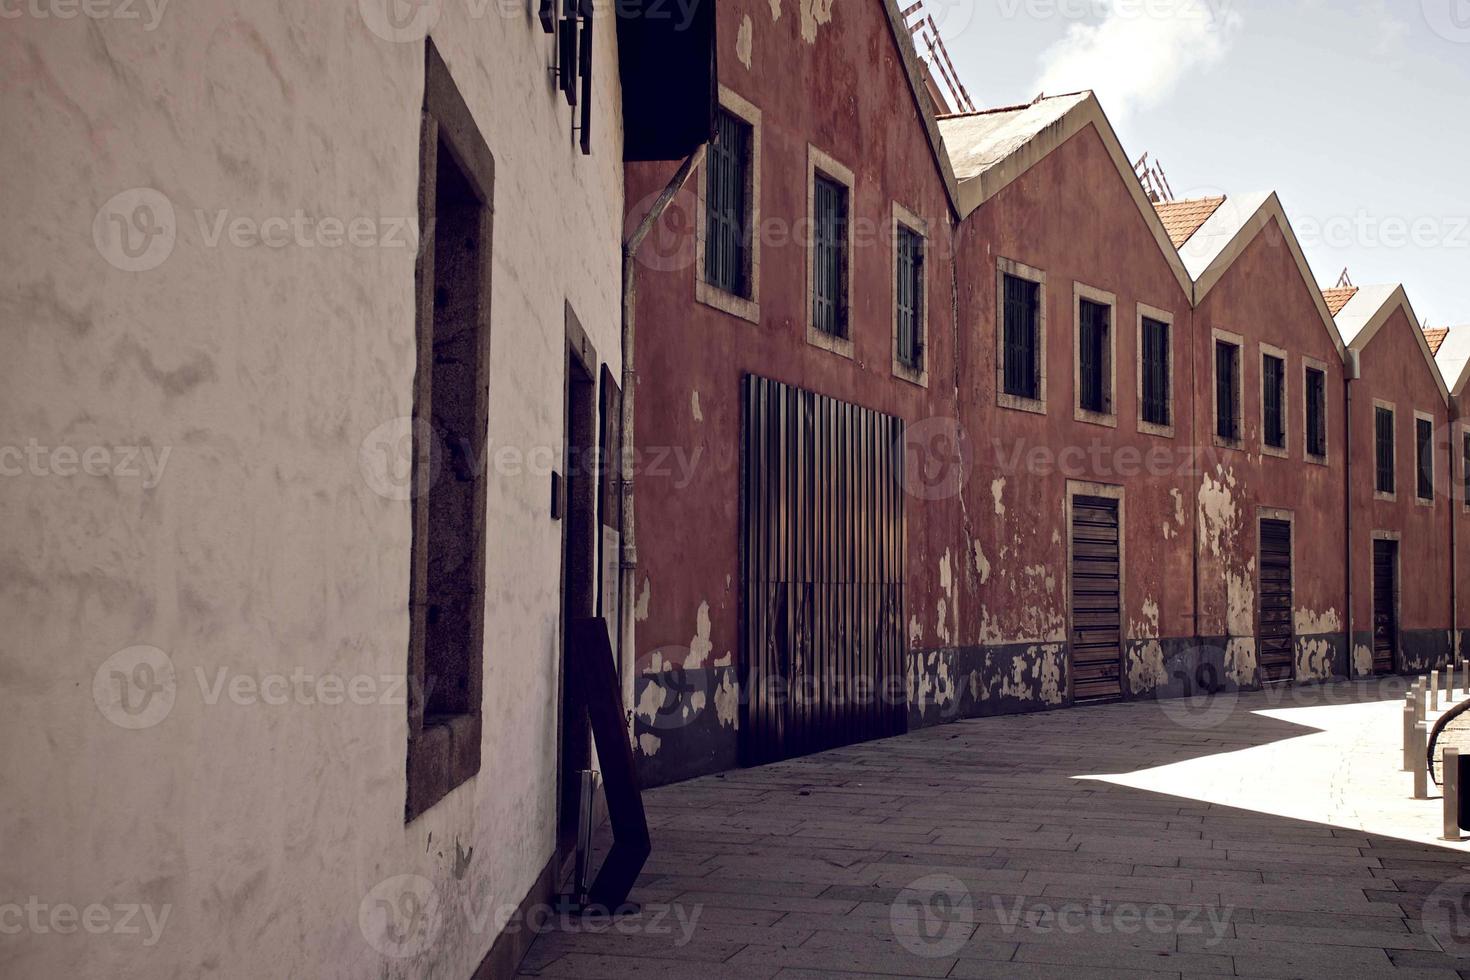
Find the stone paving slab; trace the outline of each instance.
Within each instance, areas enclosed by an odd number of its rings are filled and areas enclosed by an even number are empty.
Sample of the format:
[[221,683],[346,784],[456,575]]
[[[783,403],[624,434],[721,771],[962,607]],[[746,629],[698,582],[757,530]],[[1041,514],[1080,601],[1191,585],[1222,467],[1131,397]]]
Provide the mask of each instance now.
[[[1470,895],[1470,848],[1436,841],[1440,800],[1414,801],[1400,764],[1398,680],[1383,685],[1346,683],[1231,697],[1218,711],[1141,702],[969,721],[763,767],[707,777],[645,793],[655,851],[632,895],[646,909],[596,933],[559,923],[538,938],[521,969],[525,976],[707,980],[827,980],[883,977],[963,977],[978,980],[1183,980],[1187,978],[1470,978],[1470,902],[1445,901]],[[1467,888],[1444,890],[1463,875]]]

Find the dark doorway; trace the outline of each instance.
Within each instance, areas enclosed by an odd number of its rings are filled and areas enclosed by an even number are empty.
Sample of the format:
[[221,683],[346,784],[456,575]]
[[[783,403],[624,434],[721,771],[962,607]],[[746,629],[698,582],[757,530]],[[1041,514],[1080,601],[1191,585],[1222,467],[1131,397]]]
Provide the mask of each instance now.
[[1261,519],[1259,534],[1260,549],[1258,599],[1259,664],[1263,683],[1291,680],[1294,675],[1294,650],[1291,523],[1285,520]]
[[1075,494],[1072,499],[1071,640],[1071,682],[1074,702],[1121,697],[1121,564],[1119,507],[1117,499]]
[[1397,612],[1398,578],[1398,541],[1375,539],[1373,543],[1373,660],[1375,674],[1391,673],[1395,670],[1399,630]]
[[576,839],[580,788],[579,771],[590,766],[589,722],[576,690],[575,678],[568,676],[569,646],[573,623],[596,615],[597,587],[598,462],[594,450],[598,443],[596,371],[597,358],[570,306],[566,312],[568,343],[566,375],[564,453],[560,494],[563,525],[561,638],[561,678],[558,819],[558,841],[563,854],[570,850]]
[[901,419],[759,377],[746,376],[744,388],[743,527],[743,710],[740,731],[745,762],[759,763],[900,733],[907,727],[903,624],[905,527],[903,474],[904,428]]

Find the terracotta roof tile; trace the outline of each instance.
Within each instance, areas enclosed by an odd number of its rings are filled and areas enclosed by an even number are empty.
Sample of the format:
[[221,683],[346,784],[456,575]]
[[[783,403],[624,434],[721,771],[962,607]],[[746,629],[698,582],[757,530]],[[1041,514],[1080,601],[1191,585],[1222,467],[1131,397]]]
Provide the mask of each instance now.
[[1330,313],[1334,318],[1340,313],[1358,292],[1357,287],[1342,287],[1323,290],[1323,296]]
[[1443,343],[1449,332],[1449,328],[1432,328],[1426,327],[1423,331],[1431,354],[1437,355]]
[[1155,207],[1175,248],[1181,248],[1224,203],[1226,198],[1222,196],[1170,202],[1155,202]]

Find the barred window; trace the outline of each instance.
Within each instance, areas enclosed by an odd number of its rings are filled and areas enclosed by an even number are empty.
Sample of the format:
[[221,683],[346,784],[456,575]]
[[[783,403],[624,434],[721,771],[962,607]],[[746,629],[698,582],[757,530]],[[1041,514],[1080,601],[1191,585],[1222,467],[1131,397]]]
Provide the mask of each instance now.
[[1306,450],[1308,454],[1319,457],[1326,456],[1325,407],[1325,374],[1321,369],[1309,368],[1305,374],[1306,420]]
[[1220,439],[1230,442],[1240,441],[1240,349],[1237,344],[1217,339],[1215,348],[1216,360],[1216,434]]
[[1004,317],[1003,340],[1004,356],[1003,387],[1005,394],[1028,399],[1038,399],[1040,395],[1039,334],[1039,314],[1040,284],[1008,274],[1004,274]]
[[848,315],[846,295],[847,258],[848,191],[844,185],[819,173],[814,177],[813,280],[813,321],[817,329],[830,336],[848,338]]
[[1464,499],[1466,503],[1470,505],[1470,433],[1464,433],[1462,437],[1462,474]]
[[1284,402],[1285,386],[1285,363],[1282,358],[1265,353],[1262,362],[1262,411],[1264,439],[1267,446],[1279,449],[1286,447],[1286,438]]
[[923,285],[925,252],[923,236],[900,223],[895,244],[896,254],[895,291],[897,336],[896,341],[896,354],[900,363],[911,369],[918,369],[922,363],[924,342],[923,331]]
[[721,109],[716,116],[716,137],[707,151],[705,280],[723,291],[745,298],[750,298],[750,182],[752,127],[740,117]]
[[1111,319],[1110,306],[1081,298],[1078,309],[1079,407],[1085,411],[1102,414],[1110,413],[1112,401],[1109,360]]
[[1376,463],[1375,488],[1378,493],[1395,494],[1394,451],[1394,414],[1392,410],[1382,407],[1375,407],[1375,457]]
[[1142,322],[1142,418],[1147,423],[1159,426],[1171,425],[1171,380],[1169,375],[1170,353],[1170,325],[1164,322],[1145,317]]
[[1424,500],[1432,500],[1434,495],[1433,488],[1433,423],[1430,419],[1416,418],[1417,496]]

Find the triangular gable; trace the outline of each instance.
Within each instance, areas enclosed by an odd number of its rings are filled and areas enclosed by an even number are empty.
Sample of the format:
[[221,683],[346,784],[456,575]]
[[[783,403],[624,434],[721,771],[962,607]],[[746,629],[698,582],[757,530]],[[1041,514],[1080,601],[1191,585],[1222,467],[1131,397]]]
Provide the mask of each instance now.
[[1324,327],[1340,356],[1344,354],[1344,344],[1295,233],[1276,194],[1263,192],[1254,194],[1231,196],[1190,239],[1180,251],[1184,263],[1194,277],[1193,302],[1197,308],[1234,262],[1271,222],[1276,222],[1318,310]]
[[1349,348],[1360,353],[1371,343],[1395,311],[1402,309],[1411,327],[1415,340],[1434,379],[1443,400],[1448,406],[1450,393],[1435,358],[1430,350],[1420,322],[1409,301],[1404,287],[1400,284],[1361,287],[1337,317],[1338,328]]
[[937,113],[926,87],[927,69],[917,56],[912,35],[905,25],[903,16],[894,0],[883,0],[884,9],[898,49],[915,107],[925,131],[930,148],[947,193],[950,205],[957,217],[961,215],[958,183],[936,120]]
[[1435,353],[1436,363],[1452,395],[1457,397],[1464,391],[1467,380],[1470,380],[1470,326],[1446,328],[1445,335]]
[[1039,99],[1032,104],[942,117],[938,127],[951,158],[958,183],[959,218],[964,219],[1085,128],[1093,126],[1185,294],[1190,296],[1193,284],[1163,222],[1143,188],[1115,132],[1094,94],[1089,91]]

